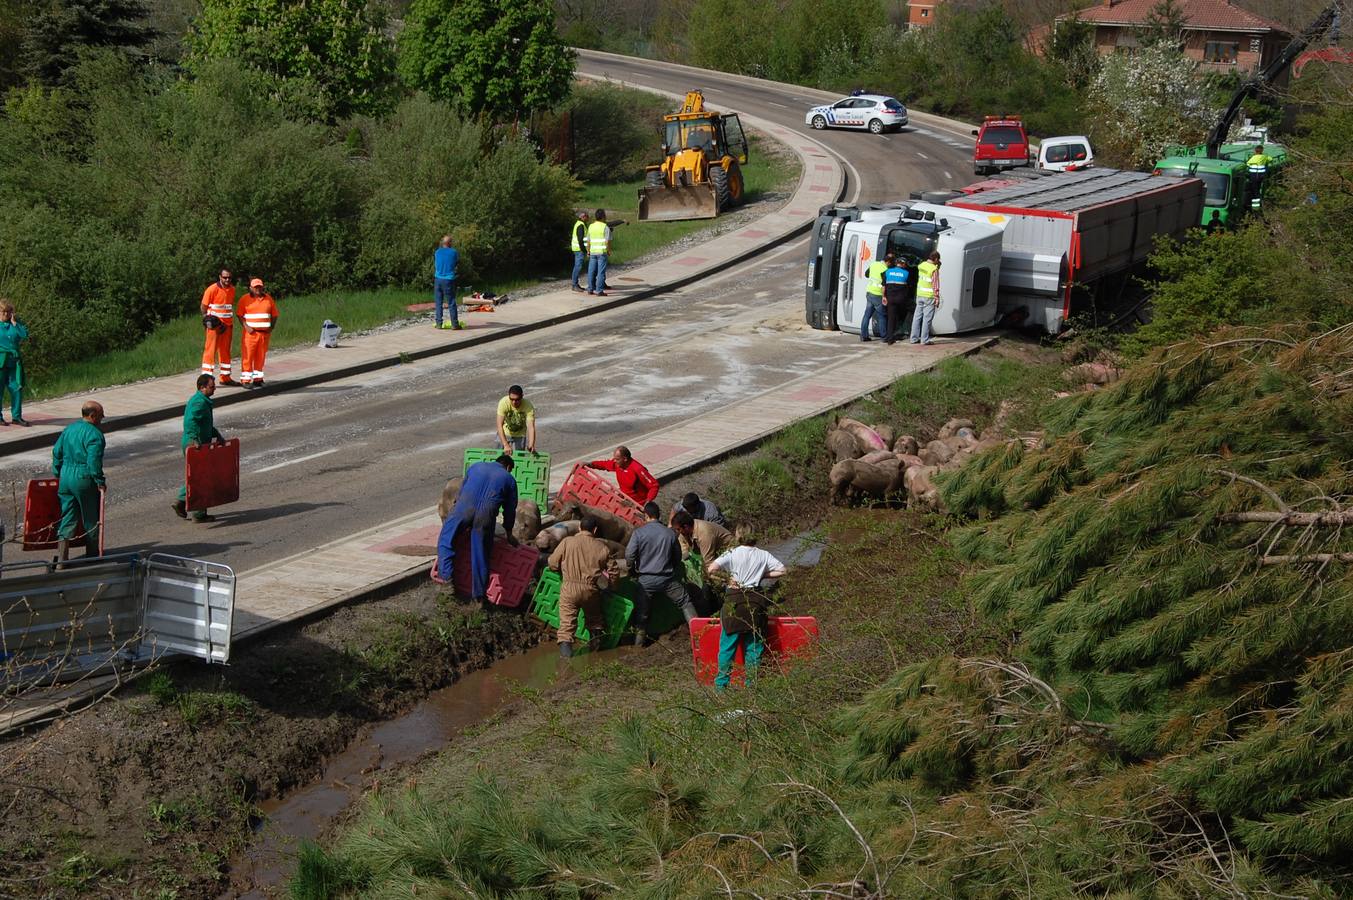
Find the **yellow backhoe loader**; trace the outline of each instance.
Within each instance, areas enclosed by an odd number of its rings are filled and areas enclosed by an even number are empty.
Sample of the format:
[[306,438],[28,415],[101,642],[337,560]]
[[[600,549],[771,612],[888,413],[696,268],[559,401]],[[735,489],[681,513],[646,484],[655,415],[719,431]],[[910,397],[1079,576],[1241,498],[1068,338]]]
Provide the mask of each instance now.
[[664,117],[663,162],[646,168],[644,186],[639,193],[639,220],[677,220],[715,217],[728,207],[743,200],[744,186],[740,165],[748,161],[748,144],[737,114],[719,114],[705,109],[702,91],[689,91],[680,110]]

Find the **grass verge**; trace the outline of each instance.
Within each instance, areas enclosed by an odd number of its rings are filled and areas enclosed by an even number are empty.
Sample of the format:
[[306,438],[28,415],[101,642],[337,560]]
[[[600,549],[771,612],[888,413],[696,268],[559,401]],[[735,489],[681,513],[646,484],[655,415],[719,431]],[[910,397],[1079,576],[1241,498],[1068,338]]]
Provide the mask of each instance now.
[[[642,177],[630,181],[586,186],[579,201],[580,207],[587,210],[605,209],[609,218],[625,219],[628,224],[616,230],[611,250],[611,264],[622,264],[641,258],[668,245],[721,224],[721,219],[709,219],[678,221],[638,221],[638,192],[644,183]],[[786,190],[799,177],[800,169],[797,158],[775,150],[775,143],[750,134],[749,163],[742,168],[746,188],[745,203],[754,203],[775,192]]]

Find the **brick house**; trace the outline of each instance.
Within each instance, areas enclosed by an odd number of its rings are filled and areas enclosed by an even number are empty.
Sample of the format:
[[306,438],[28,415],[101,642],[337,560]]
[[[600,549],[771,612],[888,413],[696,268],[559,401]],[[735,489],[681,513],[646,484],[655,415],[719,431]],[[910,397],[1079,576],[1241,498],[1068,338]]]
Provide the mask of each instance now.
[[[1177,0],[1176,5],[1183,17],[1184,53],[1215,70],[1257,70],[1272,61],[1290,41],[1290,35],[1280,23],[1237,7],[1227,0]],[[1096,26],[1094,44],[1102,56],[1118,52],[1134,53],[1142,30],[1159,0],[1101,0],[1096,4],[1080,11],[1079,18]],[[1060,21],[1071,17],[1057,17]]]
[[943,0],[925,0],[925,2],[915,2],[907,2],[907,21],[906,25],[907,29],[930,26],[935,22],[936,9]]

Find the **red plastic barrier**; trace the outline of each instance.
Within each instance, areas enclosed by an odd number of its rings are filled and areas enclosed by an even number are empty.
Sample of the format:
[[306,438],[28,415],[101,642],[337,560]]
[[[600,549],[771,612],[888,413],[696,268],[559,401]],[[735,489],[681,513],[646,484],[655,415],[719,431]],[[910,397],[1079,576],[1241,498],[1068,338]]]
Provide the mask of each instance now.
[[187,485],[187,509],[194,511],[217,507],[238,501],[239,497],[240,465],[240,446],[237,437],[219,445],[209,444],[187,449],[185,455],[185,481]]
[[557,502],[561,504],[574,500],[593,507],[616,514],[637,527],[646,523],[647,519],[641,507],[622,493],[604,474],[576,463],[557,494]]
[[[515,608],[521,604],[534,574],[540,553],[534,546],[520,545],[514,548],[504,540],[495,538],[490,558],[490,574],[487,592],[488,602],[508,608]],[[473,594],[469,536],[468,530],[462,530],[454,542],[453,587],[458,594],[468,597]]]
[[[763,657],[763,665],[772,662],[783,666],[786,660],[796,657],[806,657],[811,655],[819,635],[818,625],[814,617],[773,616],[768,618],[767,657]],[[717,676],[719,648],[722,634],[721,623],[718,618],[696,618],[690,623],[691,642],[696,680],[702,684],[712,684]],[[732,680],[737,683],[743,682],[744,648],[739,644],[735,657]]]
[[[58,527],[61,519],[60,501],[58,495],[59,480],[54,478],[29,480],[26,490],[23,535],[23,547],[24,551],[55,549],[59,543]],[[103,554],[105,530],[102,526],[105,520],[105,492],[101,490],[99,516],[99,555]],[[73,546],[82,546],[86,535],[82,523],[77,523],[76,533],[71,540]]]

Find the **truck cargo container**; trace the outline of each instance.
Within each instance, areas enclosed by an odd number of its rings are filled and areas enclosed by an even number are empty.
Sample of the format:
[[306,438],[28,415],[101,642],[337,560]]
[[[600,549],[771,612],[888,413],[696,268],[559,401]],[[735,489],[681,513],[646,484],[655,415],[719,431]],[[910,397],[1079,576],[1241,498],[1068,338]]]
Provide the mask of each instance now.
[[1199,179],[1158,178],[1142,173],[1093,168],[1010,183],[995,179],[949,195],[944,202],[911,201],[867,207],[823,206],[812,232],[806,295],[806,317],[813,328],[858,330],[865,303],[866,270],[870,262],[892,252],[912,268],[934,250],[941,252],[940,302],[931,331],[936,334],[952,334],[988,327],[1008,312],[1024,309],[1024,320],[1056,334],[1069,314],[1073,287],[1093,285],[1111,275],[1127,271],[1147,258],[1158,235],[1181,236],[1198,222],[1205,188]]

